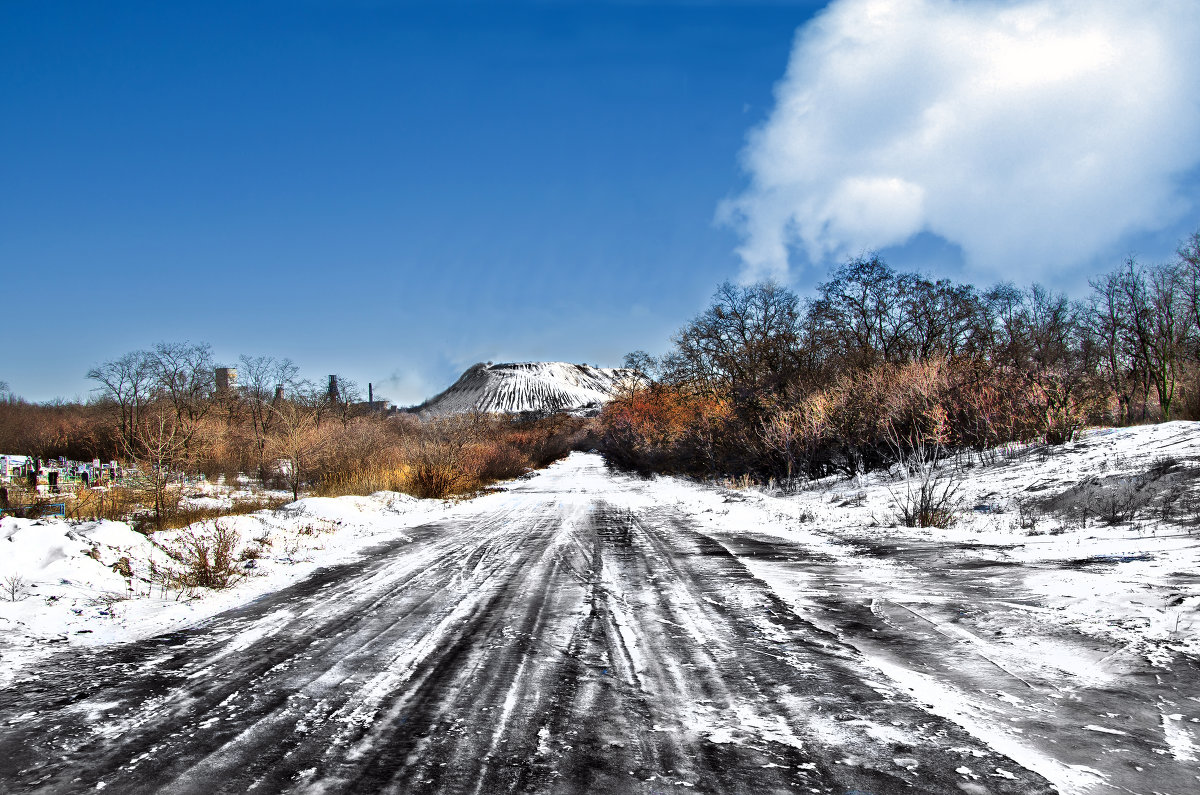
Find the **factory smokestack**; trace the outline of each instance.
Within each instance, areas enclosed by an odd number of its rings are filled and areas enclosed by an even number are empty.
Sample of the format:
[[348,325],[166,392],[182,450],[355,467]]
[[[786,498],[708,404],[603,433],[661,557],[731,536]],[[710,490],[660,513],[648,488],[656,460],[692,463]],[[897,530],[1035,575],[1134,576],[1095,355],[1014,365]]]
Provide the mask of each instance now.
[[215,386],[218,394],[226,394],[237,388],[237,370],[234,368],[220,367],[222,368],[215,368],[214,375]]

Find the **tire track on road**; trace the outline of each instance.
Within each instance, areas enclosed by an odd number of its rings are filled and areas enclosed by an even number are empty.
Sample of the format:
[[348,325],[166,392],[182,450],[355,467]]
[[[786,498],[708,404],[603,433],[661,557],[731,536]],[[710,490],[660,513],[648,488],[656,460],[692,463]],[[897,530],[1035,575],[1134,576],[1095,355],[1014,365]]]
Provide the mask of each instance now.
[[[542,473],[505,493],[463,506],[454,517],[414,529],[412,543],[391,543],[195,628],[124,647],[62,654],[45,667],[35,693],[11,687],[0,699],[0,783],[15,793],[92,791],[101,782],[118,793],[367,792],[424,793],[532,793],[805,792],[872,795],[961,793],[956,767],[964,753],[993,754],[947,721],[934,717],[872,677],[855,651],[792,612],[721,545],[691,528],[682,513],[631,499],[631,483],[591,465],[562,474]],[[1013,779],[988,779],[987,793],[1048,793],[1043,780],[1012,765]]]

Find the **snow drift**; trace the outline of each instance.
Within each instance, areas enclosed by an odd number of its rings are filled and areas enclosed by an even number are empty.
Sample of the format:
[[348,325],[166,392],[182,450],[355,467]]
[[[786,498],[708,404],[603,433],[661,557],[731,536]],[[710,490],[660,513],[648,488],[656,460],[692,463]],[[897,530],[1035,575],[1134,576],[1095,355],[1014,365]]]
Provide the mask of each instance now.
[[632,371],[618,368],[603,368],[560,362],[525,362],[527,363],[477,364],[471,367],[450,387],[418,408],[417,413],[429,416],[443,416],[474,411],[497,413],[549,413],[564,412],[586,414],[598,412],[602,405],[613,398],[623,383],[634,377]]

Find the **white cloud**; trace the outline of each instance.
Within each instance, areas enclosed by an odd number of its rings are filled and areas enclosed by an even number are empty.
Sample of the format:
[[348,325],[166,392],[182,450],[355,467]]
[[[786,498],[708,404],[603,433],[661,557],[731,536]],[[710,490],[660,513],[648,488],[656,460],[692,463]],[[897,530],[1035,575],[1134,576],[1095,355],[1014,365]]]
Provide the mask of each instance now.
[[870,249],[903,244],[919,232],[930,231],[960,246],[970,267],[992,273],[1025,274],[1082,263],[1132,233],[1165,228],[1194,206],[1179,179],[1200,161],[1200,15],[1193,0],[837,0],[798,33],[787,72],[776,89],[776,106],[764,124],[751,132],[742,158],[751,180],[746,192],[722,205],[718,216],[740,229],[744,278],[786,275],[790,258],[818,264]]

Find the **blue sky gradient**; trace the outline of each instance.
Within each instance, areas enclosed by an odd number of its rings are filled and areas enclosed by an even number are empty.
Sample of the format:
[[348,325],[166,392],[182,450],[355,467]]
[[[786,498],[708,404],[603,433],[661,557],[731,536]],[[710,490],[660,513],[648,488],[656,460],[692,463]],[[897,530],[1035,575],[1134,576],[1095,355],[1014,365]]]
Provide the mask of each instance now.
[[[613,366],[630,349],[663,350],[672,331],[702,308],[718,283],[739,273],[737,231],[714,221],[717,204],[746,188],[739,158],[748,131],[767,117],[796,32],[824,3],[736,3],[70,2],[11,0],[0,5],[0,261],[8,336],[0,378],[27,399],[87,396],[89,366],[162,340],[208,341],[226,363],[243,353],[292,357],[309,379],[340,372],[404,405],[433,395],[476,360],[563,360]],[[889,253],[895,263],[952,272],[962,264],[953,244],[923,237]],[[1185,227],[1148,232],[1150,255],[1170,251]],[[802,291],[824,274],[811,268],[793,276]]]

